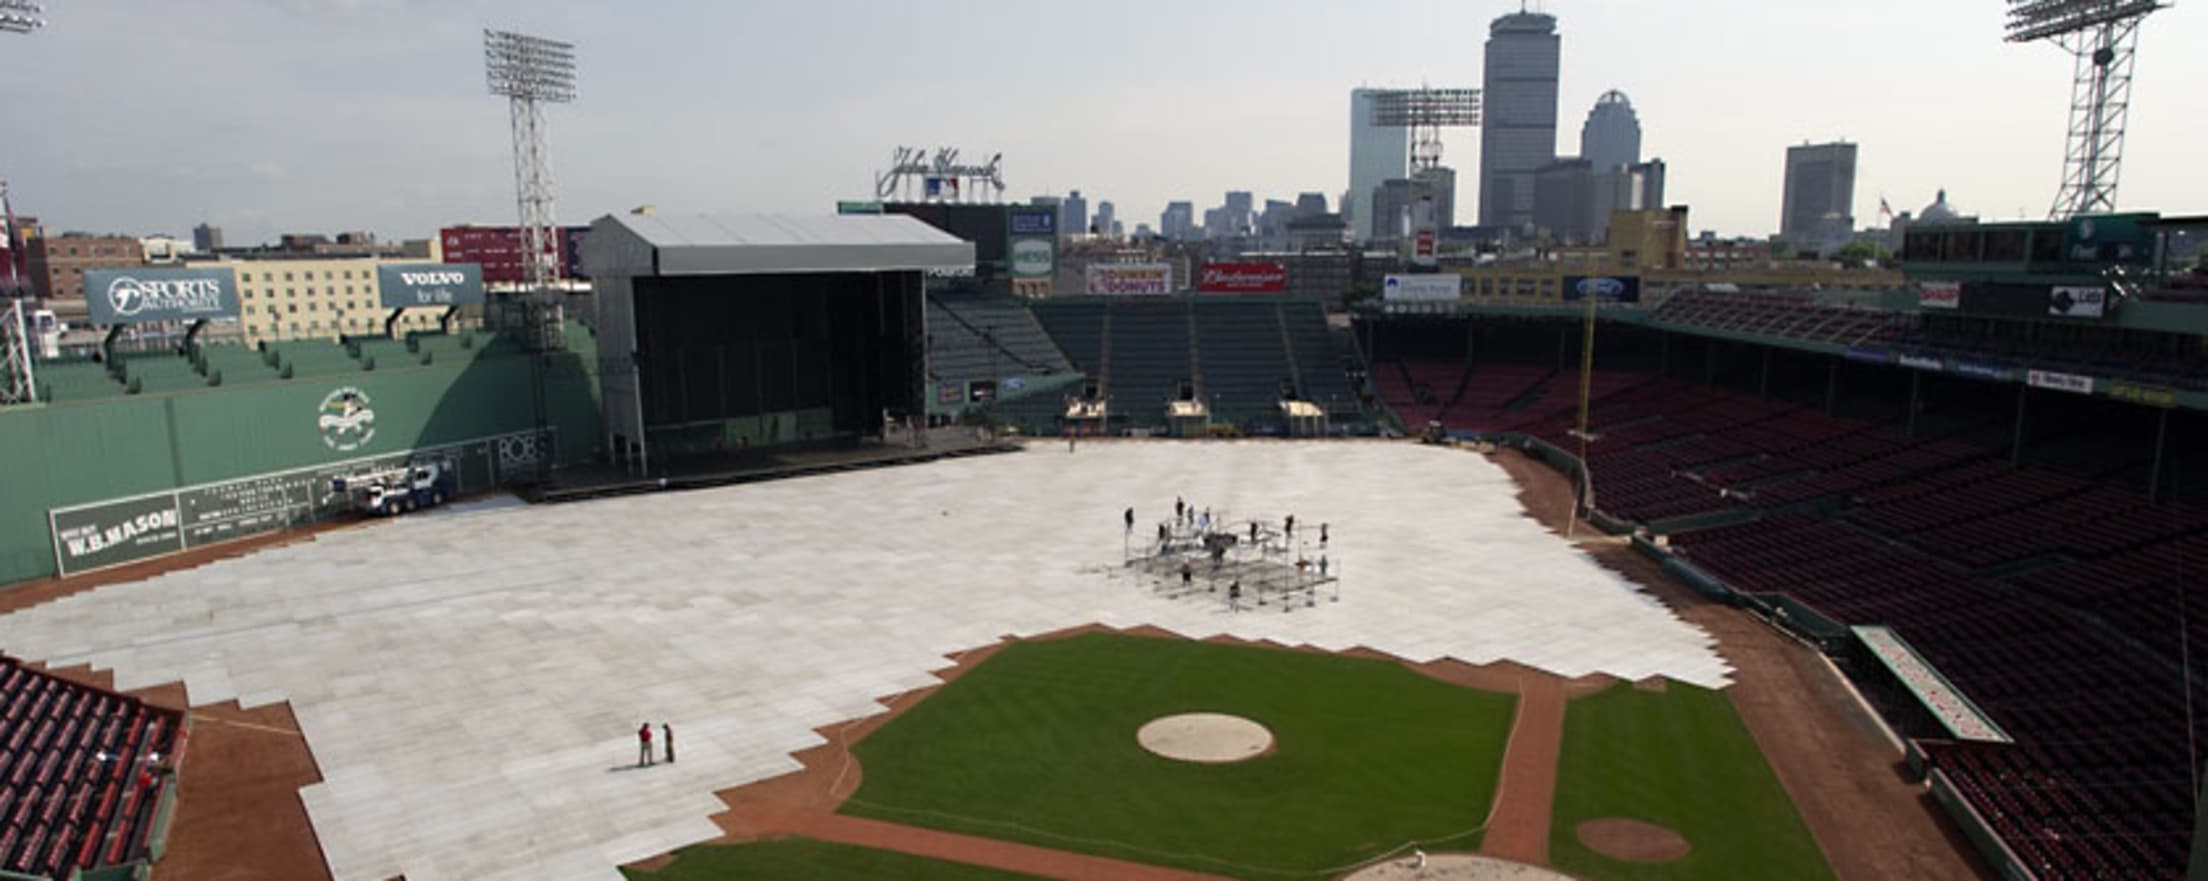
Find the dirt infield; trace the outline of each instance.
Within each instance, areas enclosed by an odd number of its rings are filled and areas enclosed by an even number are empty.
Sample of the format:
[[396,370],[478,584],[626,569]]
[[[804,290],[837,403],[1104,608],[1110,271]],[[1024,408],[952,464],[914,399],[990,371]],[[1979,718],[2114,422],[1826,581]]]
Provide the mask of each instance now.
[[[794,754],[804,770],[716,793],[731,809],[712,818],[724,833],[718,843],[742,843],[792,834],[1074,881],[1211,879],[1215,876],[836,814],[835,809],[859,787],[864,771],[848,749],[942,686],[932,686],[885,699],[886,712],[817,731],[828,743]],[[1476,666],[1448,659],[1418,665],[1361,647],[1340,655],[1389,661],[1444,682],[1492,691],[1520,694],[1520,720],[1529,720],[1527,705],[1545,721],[1515,721],[1489,826],[1507,831],[1486,836],[1490,852],[1499,840],[1509,853],[1531,853],[1545,861],[1563,706],[1568,696],[1596,692],[1611,682],[1603,676],[1567,681],[1547,673],[1509,663]],[[946,683],[956,680],[1011,642],[1007,641],[958,654],[949,666],[933,672]],[[1183,638],[1156,628],[1109,629],[1100,625],[1086,625],[1028,639],[1041,642],[1099,631],[1166,639]],[[1321,649],[1213,637],[1208,642],[1323,653]],[[664,856],[631,865],[648,871],[664,866],[672,857]],[[1474,874],[1464,878],[1554,877]]]
[[[1705,629],[1717,640],[1719,653],[1735,668],[1734,685],[1725,691],[1802,816],[1838,878],[1847,881],[1899,878],[1974,881],[1995,877],[1941,813],[1923,786],[1908,783],[1902,775],[1903,758],[1823,656],[1737,609],[1707,599],[1674,581],[1652,560],[1612,537],[1591,538],[1582,524],[1583,545],[1601,563],[1642,586],[1686,620]],[[1516,451],[1504,449],[1493,457],[1521,486],[1520,498],[1531,515],[1561,534],[1570,508],[1570,479]]]
[[1645,863],[1667,862],[1683,858],[1691,852],[1691,844],[1676,832],[1664,826],[1626,818],[1599,818],[1581,823],[1574,831],[1579,841],[1597,853],[1623,861]]

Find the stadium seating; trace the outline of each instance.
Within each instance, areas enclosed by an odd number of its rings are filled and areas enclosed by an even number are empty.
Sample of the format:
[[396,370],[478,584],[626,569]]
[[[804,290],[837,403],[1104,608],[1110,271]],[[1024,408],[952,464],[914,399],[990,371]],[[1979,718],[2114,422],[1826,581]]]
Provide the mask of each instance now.
[[299,378],[342,375],[359,371],[362,365],[345,348],[329,342],[300,340],[282,343],[275,347],[281,366],[289,369],[292,377]]
[[117,355],[122,367],[125,384],[140,393],[153,393],[183,391],[207,387],[207,377],[199,373],[192,362],[172,352],[160,351],[149,351]]
[[1723,292],[1688,290],[1673,295],[1657,308],[1653,317],[1657,324],[1842,345],[1858,345],[1890,338],[1901,328],[1903,317],[1897,312],[1854,305],[1820,302],[1804,293],[1783,291]]
[[1114,410],[1142,417],[1162,412],[1167,402],[1177,397],[1181,384],[1195,378],[1189,356],[1191,323],[1187,302],[1179,300],[1112,303],[1110,318],[1109,363],[1103,381],[1106,395],[1112,400]]
[[1302,399],[1321,404],[1338,416],[1357,408],[1361,397],[1349,381],[1342,357],[1338,353],[1322,307],[1318,302],[1291,300],[1276,303],[1284,327]]
[[210,379],[219,373],[225,386],[277,380],[280,376],[261,350],[233,344],[201,344],[197,350],[200,362]]
[[1008,297],[938,294],[929,296],[927,320],[929,367],[933,380],[961,382],[1013,375],[1051,375],[1072,372],[1074,367],[1052,341],[1031,310],[1019,301]]
[[1276,303],[1268,299],[1223,298],[1197,311],[1196,336],[1200,382],[1217,418],[1232,418],[1242,413],[1269,416],[1276,412],[1284,390],[1294,392],[1296,371],[1288,355],[1285,332]]
[[37,363],[36,377],[39,388],[39,397],[43,400],[62,403],[95,400],[120,396],[126,393],[125,387],[113,377],[105,363],[87,361],[53,361]]
[[185,740],[183,715],[147,705],[137,699],[86,687],[26,667],[12,658],[0,659],[0,782],[0,869],[34,877],[68,878],[77,870],[135,862],[145,857],[163,787],[168,785]]

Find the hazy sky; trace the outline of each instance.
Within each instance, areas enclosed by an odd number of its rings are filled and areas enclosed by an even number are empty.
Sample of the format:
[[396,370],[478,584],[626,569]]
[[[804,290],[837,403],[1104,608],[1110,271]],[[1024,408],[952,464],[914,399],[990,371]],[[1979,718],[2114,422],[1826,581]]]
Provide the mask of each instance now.
[[[484,93],[480,29],[515,28],[578,43],[581,98],[551,111],[560,216],[574,223],[648,202],[665,211],[829,211],[835,199],[864,198],[895,145],[960,147],[970,158],[1002,151],[1009,198],[1073,189],[1113,202],[1131,230],[1176,197],[1215,206],[1229,188],[1285,199],[1312,189],[1336,199],[1347,186],[1348,90],[1365,85],[1478,85],[1487,21],[1519,6],[1515,0],[1344,3],[1313,0],[1120,0],[1104,3],[937,0],[931,3],[706,0],[47,0],[49,27],[28,37],[0,33],[0,176],[11,180],[16,207],[60,228],[184,234],[202,218],[224,227],[232,244],[264,240],[281,231],[374,230],[388,238],[421,237],[450,222],[511,222],[515,214],[505,102]],[[1577,154],[1579,124],[1603,90],[1624,89],[1641,115],[1645,153],[1670,163],[1669,201],[1693,206],[1693,226],[1756,236],[1776,230],[1785,146],[1842,137],[1862,144],[1856,216],[1873,225],[1881,193],[1899,210],[1919,209],[1944,185],[1960,208],[1994,217],[2044,213],[2059,176],[2070,69],[2054,46],[2003,44],[2001,0],[1551,0],[1564,39],[1558,152]],[[2143,40],[2121,198],[2124,208],[2208,213],[2208,176],[2197,156],[2208,135],[2197,88],[2208,81],[2208,55],[2195,52],[2208,4],[2192,1],[2154,16]],[[1452,136],[1445,159],[1460,170],[1460,223],[1476,206],[1477,132]]]

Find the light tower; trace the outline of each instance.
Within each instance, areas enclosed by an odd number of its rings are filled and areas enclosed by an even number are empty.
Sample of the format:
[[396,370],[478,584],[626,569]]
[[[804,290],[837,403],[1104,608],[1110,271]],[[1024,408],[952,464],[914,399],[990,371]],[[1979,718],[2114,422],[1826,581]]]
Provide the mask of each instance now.
[[556,220],[554,191],[543,104],[572,102],[576,95],[573,44],[507,31],[484,31],[487,80],[490,93],[509,99],[521,252],[526,290],[519,310],[508,308],[499,323],[524,330],[537,350],[554,350],[564,347],[562,293],[555,286],[562,276],[560,231]]
[[0,32],[28,33],[44,26],[45,22],[40,16],[45,12],[42,5],[32,0],[0,0]]
[[2114,211],[2139,27],[2146,16],[2168,4],[2156,0],[2008,0],[2007,41],[2018,43],[2051,40],[2074,55],[2075,69],[2062,185],[2050,213],[2055,219]]
[[1479,89],[1459,88],[1423,88],[1379,91],[1371,95],[1372,124],[1384,127],[1406,127],[1412,131],[1411,162],[1413,170],[1427,170],[1439,167],[1442,153],[1441,132],[1442,128],[1478,126],[1480,122],[1481,94]]

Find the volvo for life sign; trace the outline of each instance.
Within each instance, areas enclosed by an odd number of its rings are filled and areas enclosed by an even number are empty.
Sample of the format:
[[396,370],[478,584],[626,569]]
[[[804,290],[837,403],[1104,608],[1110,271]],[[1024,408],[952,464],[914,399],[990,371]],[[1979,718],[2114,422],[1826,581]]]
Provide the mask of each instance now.
[[476,305],[484,303],[485,297],[481,265],[466,263],[422,263],[418,264],[386,264],[377,266],[381,305],[390,309]]
[[86,270],[83,277],[90,322],[100,325],[235,318],[239,312],[234,270],[227,268],[147,268],[112,270]]

